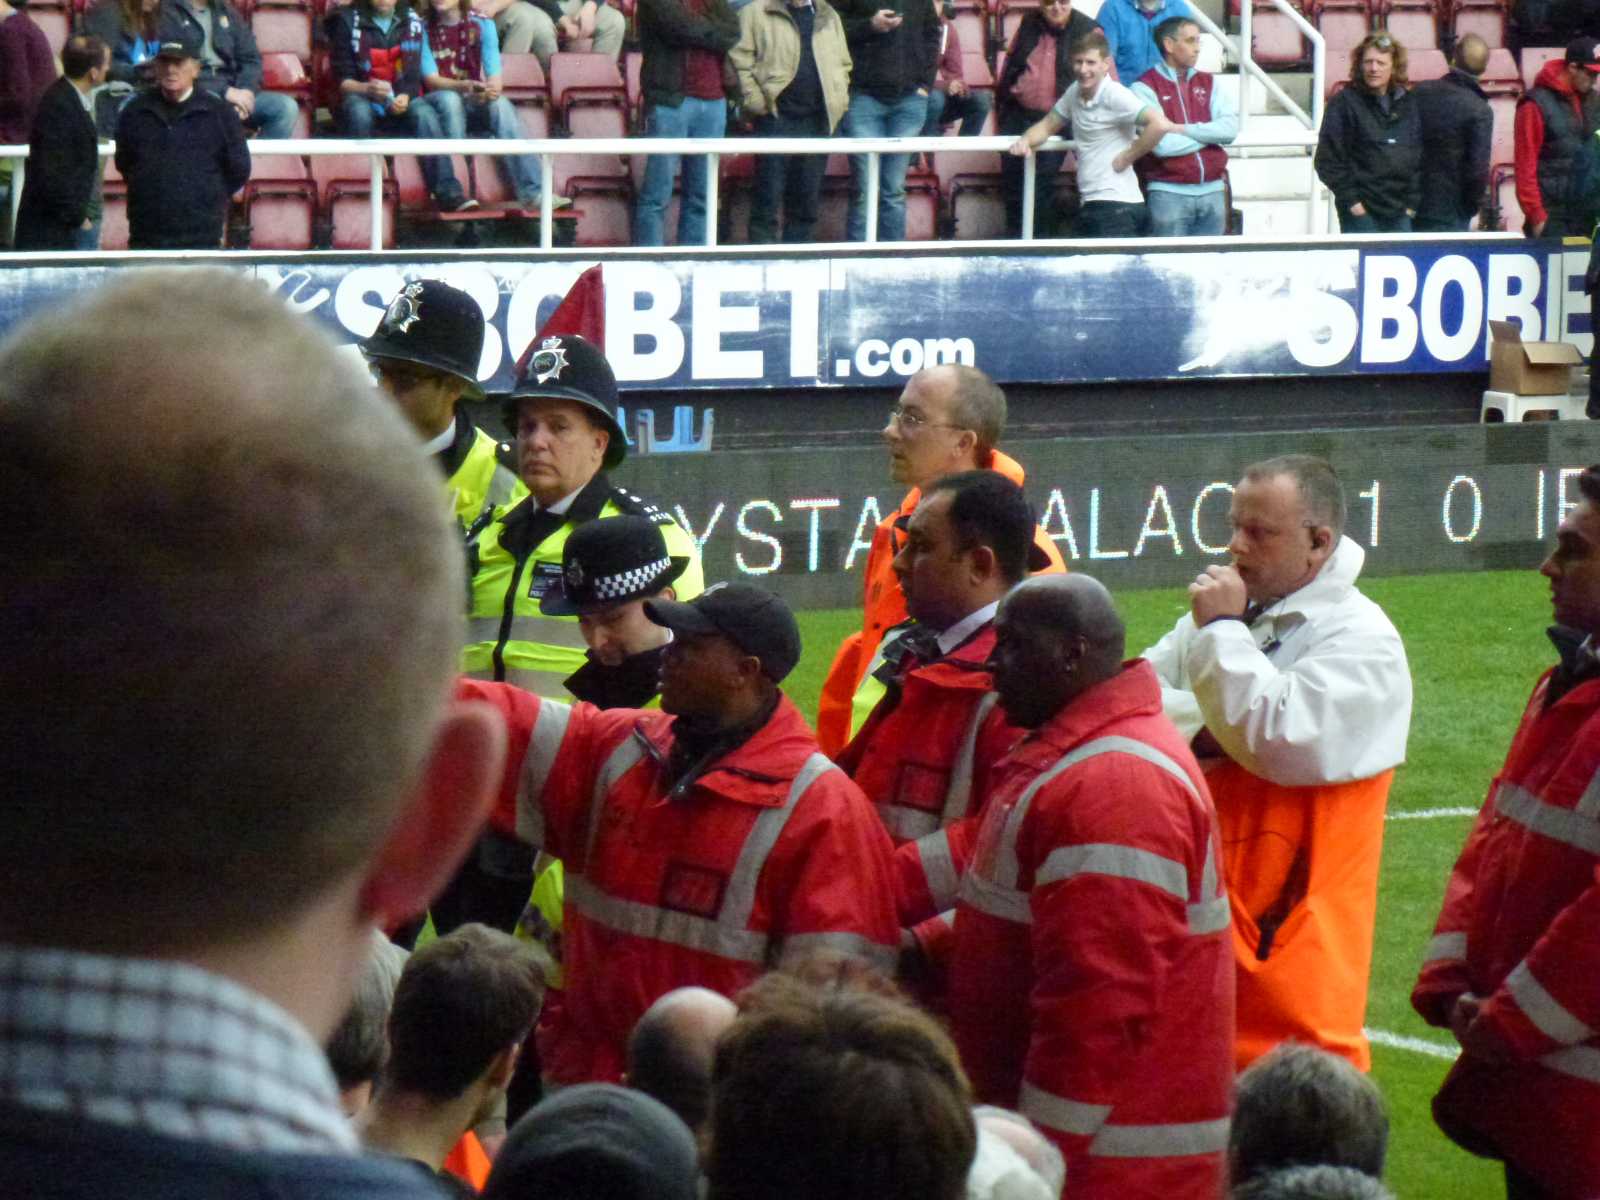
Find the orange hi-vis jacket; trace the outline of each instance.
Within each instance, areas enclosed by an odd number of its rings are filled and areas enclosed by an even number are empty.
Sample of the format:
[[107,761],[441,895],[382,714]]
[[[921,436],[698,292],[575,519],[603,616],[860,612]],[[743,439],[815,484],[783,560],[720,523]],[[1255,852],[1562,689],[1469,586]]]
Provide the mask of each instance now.
[[1433,1105],[1443,1131],[1469,1149],[1506,1159],[1535,1179],[1550,1196],[1585,1200],[1600,1195],[1600,855],[1600,678],[1581,682],[1547,706],[1551,675],[1535,687],[1505,761],[1450,877],[1442,909],[1411,1002],[1429,1023],[1448,1028],[1451,1009],[1463,992],[1482,997],[1481,1018],[1511,1055],[1511,1062],[1489,1063],[1466,1052],[1458,1059]]
[[1166,712],[1186,735],[1207,728],[1227,756],[1204,763],[1225,846],[1223,870],[1233,905],[1233,935],[1237,966],[1237,1065],[1241,1068],[1283,1040],[1293,1038],[1342,1055],[1365,1071],[1371,1056],[1363,1031],[1376,916],[1378,875],[1387,797],[1395,766],[1405,758],[1413,689],[1401,639],[1381,609],[1354,587],[1365,557],[1360,545],[1344,537],[1316,578],[1270,606],[1252,624],[1224,619],[1197,629],[1190,615],[1146,654],[1161,679]]
[[[820,694],[817,717],[817,739],[824,752],[835,758],[856,733],[877,701],[876,689],[858,697],[860,686],[872,666],[885,633],[909,619],[905,598],[891,565],[903,541],[903,522],[910,518],[921,498],[919,489],[910,490],[897,510],[878,524],[865,562],[863,584],[864,605],[862,630],[846,637],[839,647]],[[1036,527],[1033,558],[1049,563],[1036,573],[1065,573],[1066,566],[1059,550],[1043,529]],[[1025,471],[1015,460],[995,449],[989,467],[1022,486]]]
[[[1008,722],[999,706],[986,663],[996,641],[992,618],[951,652],[901,673],[899,685],[880,701],[837,761],[875,805],[898,849],[895,856],[897,905],[902,926],[915,927],[952,910],[983,800],[989,792],[993,767],[1025,733]],[[919,930],[926,951],[950,927],[943,921]],[[896,630],[883,643],[891,653]]]
[[564,998],[560,1024],[539,1032],[544,1073],[559,1083],[621,1080],[628,1036],[648,1006],[670,989],[700,985],[731,997],[784,958],[815,949],[839,949],[892,971],[900,935],[893,906],[890,841],[862,792],[821,754],[800,713],[785,696],[765,725],[694,779],[681,796],[671,796],[662,776],[674,742],[673,717],[660,711],[569,706],[505,685],[462,679],[457,694],[494,704],[505,717],[511,740],[507,771],[490,821],[496,828],[556,854],[565,863]]
[[984,809],[976,851],[960,889],[949,987],[951,1028],[978,1100],[1021,1109],[1063,1148],[1074,1200],[1216,1200],[1223,1193],[1233,1079],[1234,974],[1215,816],[1202,774],[1183,737],[1162,714],[1158,681],[1147,662],[1132,661],[1116,676],[1076,697],[997,766],[995,789]]

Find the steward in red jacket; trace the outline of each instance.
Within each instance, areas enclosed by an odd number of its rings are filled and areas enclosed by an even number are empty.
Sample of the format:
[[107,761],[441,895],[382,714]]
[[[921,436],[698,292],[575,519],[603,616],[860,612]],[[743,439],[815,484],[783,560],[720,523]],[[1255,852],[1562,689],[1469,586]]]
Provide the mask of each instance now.
[[952,1031],[979,1100],[1021,1109],[1063,1149],[1076,1199],[1214,1200],[1223,1191],[1233,1072],[1234,970],[1215,816],[1202,774],[1181,735],[1162,713],[1159,684],[1148,663],[1122,663],[1123,627],[1102,585],[1082,575],[1031,579],[1003,600],[997,617],[996,686],[1009,717],[1034,732],[1001,763],[958,903],[950,984]]
[[662,669],[662,712],[563,705],[505,685],[462,680],[459,695],[487,700],[501,710],[511,731],[510,764],[493,820],[497,828],[551,852],[565,862],[564,1005],[560,1021],[541,1033],[540,1054],[547,1075],[560,1083],[621,1079],[628,1035],[649,1004],[670,989],[695,984],[732,996],[785,957],[816,949],[840,950],[892,969],[898,931],[893,909],[889,839],[859,790],[821,754],[799,711],[775,686],[799,659],[799,629],[778,597],[746,585],[723,585],[688,603],[649,600],[646,614],[675,632]]
[[[988,791],[992,767],[1023,735],[998,708],[987,661],[994,644],[993,617],[1001,597],[1026,575],[1035,522],[1021,487],[993,470],[978,470],[945,477],[929,485],[906,529],[892,568],[914,620],[889,631],[877,673],[884,694],[837,761],[874,803],[896,845],[897,900],[902,924],[910,928],[953,909],[970,833],[954,827],[972,824]],[[921,931],[924,950],[948,932],[949,924],[942,921]]]
[[1505,760],[1453,872],[1411,1003],[1429,1023],[1454,1031],[1464,1050],[1434,1101],[1435,1118],[1447,1135],[1470,1151],[1506,1160],[1508,1177],[1518,1173],[1546,1196],[1576,1199],[1600,1195],[1600,832],[1600,577],[1600,471],[1590,467],[1579,479],[1583,500],[1561,523],[1557,548],[1541,569],[1551,580],[1561,664],[1539,680]]

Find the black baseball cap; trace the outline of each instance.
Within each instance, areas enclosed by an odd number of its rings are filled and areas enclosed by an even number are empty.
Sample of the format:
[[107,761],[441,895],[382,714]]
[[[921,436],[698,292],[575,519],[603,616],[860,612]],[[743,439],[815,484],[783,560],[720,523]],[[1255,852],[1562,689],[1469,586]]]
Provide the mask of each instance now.
[[659,525],[649,518],[630,514],[584,522],[571,532],[563,546],[563,568],[560,580],[546,591],[540,603],[541,614],[556,616],[574,615],[590,609],[615,605],[653,595],[677,579],[688,566],[688,557],[670,557]]
[[764,672],[774,683],[779,683],[791,672],[801,656],[800,630],[791,611],[779,596],[753,585],[738,583],[717,583],[690,601],[647,600],[643,610],[650,620],[684,636],[724,635],[746,653],[759,659]]
[[187,24],[173,24],[163,27],[160,33],[155,58],[187,58],[200,59],[203,48],[203,40],[199,32]]
[[1569,43],[1565,52],[1565,62],[1574,65],[1582,65],[1592,72],[1600,73],[1600,42],[1591,37],[1578,37]]

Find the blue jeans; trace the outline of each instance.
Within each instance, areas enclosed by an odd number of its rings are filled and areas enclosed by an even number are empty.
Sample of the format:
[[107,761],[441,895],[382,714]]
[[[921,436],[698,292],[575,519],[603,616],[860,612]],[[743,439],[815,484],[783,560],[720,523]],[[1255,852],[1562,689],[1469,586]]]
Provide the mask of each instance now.
[[[420,100],[414,98],[404,114],[388,113],[380,116],[375,112],[372,101],[362,94],[346,93],[341,96],[338,118],[339,131],[347,138],[368,138],[376,136],[393,136],[409,138],[440,138],[442,133],[436,111]],[[418,159],[429,192],[442,203],[458,201],[465,191],[455,177],[449,156],[423,156]]]
[[1222,236],[1226,230],[1226,192],[1221,188],[1202,194],[1180,192],[1151,187],[1147,195],[1148,235],[1160,237],[1199,236]]
[[1403,212],[1394,216],[1378,217],[1368,211],[1360,216],[1356,216],[1347,210],[1339,209],[1338,214],[1341,233],[1407,233],[1412,232],[1411,218]]
[[[849,107],[841,123],[842,136],[854,138],[912,137],[921,134],[927,114],[927,97],[912,91],[890,102],[881,101],[866,93],[851,92]],[[877,238],[881,241],[903,241],[905,234],[905,181],[910,159],[909,154],[881,154],[880,159],[880,179]],[[847,237],[853,241],[864,241],[866,227],[867,155],[850,155],[852,191],[847,220]]]
[[300,108],[293,98],[284,94],[257,90],[252,114],[242,122],[246,129],[257,131],[262,137],[276,139],[288,138],[292,136]]
[[1081,204],[1071,233],[1077,238],[1097,238],[1130,239],[1142,236],[1145,219],[1146,206],[1142,203],[1111,201],[1088,201]]
[[957,97],[950,97],[944,89],[935,88],[929,92],[927,99],[927,115],[921,136],[941,136],[945,125],[960,120],[959,136],[976,136],[980,134],[984,123],[992,108],[992,92],[969,90]]
[[72,249],[83,251],[95,251],[99,249],[101,230],[101,220],[97,219],[89,229],[80,228],[75,231]]
[[[513,104],[503,96],[491,101],[464,99],[462,93],[451,91],[430,92],[421,102],[434,110],[444,137],[453,139],[467,137],[469,132],[499,139],[520,139],[523,135]],[[519,203],[536,205],[542,196],[540,163],[535,155],[498,156],[496,162],[507,177]]]
[[[664,244],[664,219],[679,166],[679,155],[650,155],[647,162],[636,205],[633,242],[637,246],[659,246]],[[721,138],[726,131],[726,101],[685,97],[676,108],[659,105],[649,107],[644,136],[674,138]],[[681,246],[704,245],[706,233],[706,205],[707,159],[696,154],[683,159],[681,198],[676,242]]]

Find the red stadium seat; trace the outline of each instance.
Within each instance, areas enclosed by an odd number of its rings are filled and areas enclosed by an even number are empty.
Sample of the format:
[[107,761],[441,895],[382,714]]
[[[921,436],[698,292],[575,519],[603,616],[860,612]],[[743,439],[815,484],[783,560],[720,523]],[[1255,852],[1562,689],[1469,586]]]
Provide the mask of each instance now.
[[314,244],[318,197],[318,186],[308,175],[304,161],[298,156],[276,155],[253,155],[251,178],[245,186],[242,211],[248,234],[248,248],[259,250],[309,250]]
[[502,54],[501,61],[502,92],[512,103],[533,102],[544,104],[549,102],[550,95],[549,88],[537,55],[528,54]]
[[[1434,51],[1438,50],[1440,29],[1439,12],[1435,0],[1385,0],[1383,11],[1384,26],[1391,36],[1413,54],[1420,51]],[[1419,78],[1413,71],[1411,78]]]
[[907,176],[905,187],[905,241],[928,241],[937,239],[940,208],[940,190],[938,178],[926,169],[918,169],[914,164]]
[[[367,157],[356,155],[312,156],[310,160],[310,172],[319,189],[321,200],[317,242],[335,249],[366,249],[370,247],[370,162]],[[382,182],[383,206],[383,243],[386,248],[393,248],[395,220],[398,198],[397,186],[392,178],[385,177]]]
[[1489,102],[1493,118],[1493,127],[1491,157],[1492,162],[1513,162],[1515,155],[1515,143],[1514,132],[1515,110],[1519,95],[1512,93],[1490,93]]
[[963,80],[970,90],[993,90],[995,83],[995,77],[989,66],[987,58],[983,53],[966,49],[963,42],[962,60]]
[[986,59],[989,39],[988,35],[989,25],[987,13],[975,2],[958,5],[953,23],[964,60],[975,54]]
[[28,15],[43,32],[50,46],[52,54],[59,58],[61,51],[72,32],[73,18],[72,10],[64,5],[37,6],[30,4],[26,11]]
[[576,98],[614,100],[620,108],[626,104],[626,91],[624,81],[616,63],[607,54],[559,52],[552,57],[548,77],[553,107],[563,112]]
[[1546,63],[1553,60],[1558,61],[1564,59],[1564,47],[1537,47],[1523,46],[1520,51],[1521,65],[1521,76],[1525,89],[1532,87],[1539,73]]
[[1491,94],[1505,94],[1520,95],[1523,90],[1521,71],[1509,50],[1502,47],[1491,49],[1487,66],[1479,81],[1484,90]]
[[[402,214],[436,215],[434,203],[428,192],[418,158],[410,155],[396,155],[390,160],[397,185]],[[465,157],[456,153],[450,157],[456,179],[464,189],[470,188],[470,178]]]
[[1453,21],[1453,33],[1456,40],[1470,33],[1475,33],[1482,37],[1491,48],[1500,48],[1505,46],[1507,14],[1500,0],[1456,0]]
[[263,51],[262,56],[262,83],[263,89],[311,99],[311,79],[307,71],[307,61],[292,51]]
[[1408,77],[1414,83],[1422,82],[1441,78],[1448,73],[1449,66],[1446,54],[1436,49],[1408,50]]
[[1304,36],[1292,18],[1262,0],[1254,0],[1252,11],[1252,54],[1256,62],[1269,67],[1283,67],[1297,65],[1307,60],[1309,51]]
[[[621,188],[607,188],[574,181],[570,194],[574,202],[575,231],[574,244],[580,246],[629,246],[632,242],[632,221],[633,199],[632,190],[624,182]],[[668,228],[675,228],[674,220]]]
[[250,19],[251,28],[263,56],[276,52],[292,53],[304,64],[310,64],[313,51],[313,26],[314,14],[309,6],[288,5],[272,0],[270,6],[257,6]]
[[1325,0],[1317,9],[1314,23],[1325,39],[1327,71],[1326,95],[1332,96],[1335,82],[1348,79],[1348,62],[1351,51],[1371,32],[1372,21],[1364,0]]
[[545,139],[551,137],[549,110],[544,104],[522,101],[512,104],[518,116],[523,136],[536,139]]

